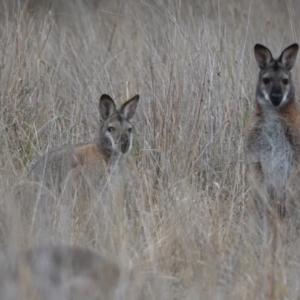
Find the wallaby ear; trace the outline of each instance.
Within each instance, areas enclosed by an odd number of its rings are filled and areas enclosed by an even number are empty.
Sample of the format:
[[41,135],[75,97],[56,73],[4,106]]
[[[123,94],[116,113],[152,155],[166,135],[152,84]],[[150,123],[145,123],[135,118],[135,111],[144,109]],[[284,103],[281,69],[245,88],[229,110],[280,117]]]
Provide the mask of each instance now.
[[120,111],[124,116],[125,118],[129,120],[130,119],[134,116],[137,106],[139,99],[139,95],[135,95],[135,96],[123,104],[121,108],[120,107]]
[[293,68],[296,61],[297,56],[299,47],[297,43],[291,45],[284,50],[283,51],[279,59],[288,71],[289,71]]
[[260,69],[262,70],[266,68],[269,63],[273,60],[272,54],[269,49],[262,45],[258,44],[257,43],[254,47],[254,52],[256,60]]
[[99,107],[100,115],[103,120],[105,120],[114,113],[116,112],[116,108],[115,104],[113,100],[109,95],[105,94],[103,94],[100,98],[99,103]]

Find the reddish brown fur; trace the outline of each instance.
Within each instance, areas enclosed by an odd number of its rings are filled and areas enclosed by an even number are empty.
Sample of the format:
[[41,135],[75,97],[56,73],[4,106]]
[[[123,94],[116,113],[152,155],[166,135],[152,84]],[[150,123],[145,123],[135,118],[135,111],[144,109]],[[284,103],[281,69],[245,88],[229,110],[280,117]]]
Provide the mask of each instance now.
[[88,168],[94,164],[96,162],[102,162],[104,167],[106,161],[108,161],[108,157],[104,154],[96,143],[90,143],[82,146],[80,146],[74,149],[74,154],[80,166],[84,166]]
[[[300,155],[300,114],[295,102],[294,98],[284,106],[282,108],[278,113],[279,116],[282,123],[286,129],[287,135],[288,135],[293,146],[298,152],[294,153]],[[248,139],[246,143],[246,147],[249,148],[248,145],[252,143],[256,136],[256,131],[261,124],[266,121],[263,115],[262,110],[256,102],[255,108],[252,114],[248,123],[248,127],[247,132]],[[300,162],[300,157],[299,160]]]
[[[76,180],[80,180],[81,176],[87,176],[91,175],[99,170],[104,170],[104,174],[108,172],[112,163],[107,156],[105,152],[101,151],[101,149],[97,143],[90,143],[74,148],[74,156],[77,163],[76,167],[74,168],[72,172]],[[126,164],[126,173],[133,175],[136,171],[136,166],[134,160],[131,156],[128,156],[123,163]],[[124,180],[126,180],[126,174],[123,174]]]
[[288,134],[290,137],[291,142],[295,150],[295,159],[296,157],[298,164],[300,161],[300,114],[296,106],[295,101],[291,101],[293,102],[288,103],[283,109],[281,113],[282,117],[286,120],[288,132]]

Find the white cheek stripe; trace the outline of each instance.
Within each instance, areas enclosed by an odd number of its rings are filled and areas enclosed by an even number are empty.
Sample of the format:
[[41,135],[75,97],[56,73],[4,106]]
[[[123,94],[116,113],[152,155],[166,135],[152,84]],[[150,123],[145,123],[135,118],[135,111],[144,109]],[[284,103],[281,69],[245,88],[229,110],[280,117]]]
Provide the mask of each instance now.
[[269,94],[264,90],[262,91],[264,96],[266,100],[270,101]]
[[287,96],[289,91],[286,91],[284,95],[283,94],[282,102],[280,103],[285,103],[287,99]]
[[114,139],[111,134],[106,133],[106,135],[110,140],[112,145],[112,149],[115,150],[116,148],[116,144],[114,140]]
[[129,142],[129,146],[128,153],[131,151],[132,147],[132,142],[133,138],[131,134],[130,137]]

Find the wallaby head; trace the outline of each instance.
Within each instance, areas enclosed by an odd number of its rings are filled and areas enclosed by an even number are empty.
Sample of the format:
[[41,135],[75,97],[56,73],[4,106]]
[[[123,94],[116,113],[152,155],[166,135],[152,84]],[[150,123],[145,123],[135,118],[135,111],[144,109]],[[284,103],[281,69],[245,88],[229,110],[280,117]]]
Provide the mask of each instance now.
[[100,130],[98,138],[98,143],[101,148],[108,156],[115,155],[125,154],[130,153],[132,147],[133,135],[133,128],[130,119],[134,116],[137,106],[139,99],[139,95],[135,95],[134,97],[127,101],[117,110],[116,106],[113,100],[109,95],[103,94],[100,98],[99,104],[100,116],[102,120],[102,125],[100,126]]
[[299,46],[295,43],[286,48],[277,59],[274,59],[270,50],[264,46],[259,44],[255,44],[254,51],[256,60],[260,69],[259,77],[257,87],[256,98],[260,106],[270,108],[279,109],[294,98],[294,88],[290,71],[294,66],[297,56]]

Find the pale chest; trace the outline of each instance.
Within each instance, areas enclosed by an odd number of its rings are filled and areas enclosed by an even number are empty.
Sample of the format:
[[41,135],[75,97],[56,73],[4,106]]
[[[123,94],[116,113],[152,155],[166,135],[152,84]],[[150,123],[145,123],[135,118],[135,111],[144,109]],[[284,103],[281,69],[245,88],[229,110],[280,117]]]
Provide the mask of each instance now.
[[274,175],[276,174],[280,176],[287,176],[291,168],[292,161],[293,157],[293,148],[287,135],[285,126],[281,122],[277,121],[270,122],[261,124],[257,131],[257,137],[254,143],[254,147],[253,148],[256,158],[260,164],[264,173],[266,172]]

